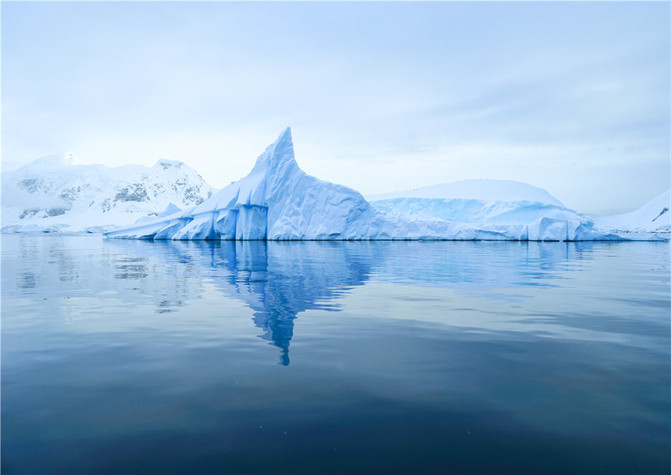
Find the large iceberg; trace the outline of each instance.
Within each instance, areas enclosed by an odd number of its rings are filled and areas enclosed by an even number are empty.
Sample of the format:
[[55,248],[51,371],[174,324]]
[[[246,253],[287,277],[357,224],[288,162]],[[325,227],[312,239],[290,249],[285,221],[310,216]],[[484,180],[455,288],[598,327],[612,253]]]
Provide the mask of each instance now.
[[163,240],[409,240],[537,240],[562,241],[587,240],[620,240],[618,236],[595,231],[590,222],[569,211],[564,212],[556,204],[535,206],[532,220],[525,222],[506,220],[481,223],[429,212],[409,213],[372,205],[358,192],[347,187],[322,181],[303,172],[296,163],[290,129],[288,128],[260,156],[249,175],[231,184],[198,206],[107,233],[106,237]]

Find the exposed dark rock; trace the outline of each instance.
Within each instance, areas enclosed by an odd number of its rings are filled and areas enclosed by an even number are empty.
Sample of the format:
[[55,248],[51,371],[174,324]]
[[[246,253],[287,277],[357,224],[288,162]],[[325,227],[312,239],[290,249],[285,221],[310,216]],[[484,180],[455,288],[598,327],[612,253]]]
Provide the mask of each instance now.
[[47,209],[45,210],[45,214],[49,217],[61,215],[65,214],[68,210],[64,208],[50,208],[52,209]]
[[23,212],[19,215],[19,219],[24,219],[35,215],[41,211],[40,209],[26,209],[22,211]]
[[203,198],[199,196],[199,191],[200,191],[199,187],[193,185],[188,187],[184,191],[184,202],[189,203],[199,204],[203,202]]
[[149,199],[147,192],[143,184],[139,183],[134,183],[120,189],[115,196],[114,201],[130,202],[128,201],[141,202],[148,201]]
[[43,218],[62,215],[66,213],[67,209],[61,207],[57,208],[41,209],[38,208],[26,209],[19,215],[19,219],[23,219],[41,214],[42,219]]
[[18,183],[18,187],[23,189],[28,192],[33,193],[41,190],[44,191],[45,186],[42,180],[35,178],[27,178],[22,180]]
[[77,186],[79,187],[74,187],[66,189],[65,189],[60,193],[59,198],[63,199],[65,201],[72,202],[76,200],[81,190],[81,187]]

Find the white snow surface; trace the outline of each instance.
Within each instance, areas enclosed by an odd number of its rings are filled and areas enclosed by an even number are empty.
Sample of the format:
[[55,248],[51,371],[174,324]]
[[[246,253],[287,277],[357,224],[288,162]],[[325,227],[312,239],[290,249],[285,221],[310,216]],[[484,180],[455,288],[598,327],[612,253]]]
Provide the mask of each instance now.
[[564,208],[564,204],[543,189],[522,182],[505,180],[483,179],[471,179],[448,183],[432,185],[411,190],[366,196],[367,200],[371,202],[401,198],[417,198],[449,200],[453,199],[466,200],[474,200],[487,202],[494,201],[503,201],[508,202],[517,201],[536,202]]
[[47,156],[19,169],[2,173],[2,232],[100,232],[131,224],[141,217],[154,217],[171,205],[169,215],[183,208],[190,208],[210,197],[215,190],[203,180],[196,171],[179,161],[160,160],[152,167],[133,165],[111,168],[101,165],[81,165],[72,154]]
[[372,206],[388,214],[426,219],[436,219],[463,223],[499,225],[530,224],[541,218],[575,221],[588,225],[589,221],[574,211],[569,209],[545,190],[522,182],[504,180],[482,179],[473,179],[418,188],[414,190],[367,196]]
[[596,227],[609,231],[628,233],[637,232],[660,232],[667,233],[671,232],[671,190],[667,190],[638,209],[630,212],[616,215],[600,217],[595,217],[594,222]]
[[541,218],[549,218],[555,220],[575,221],[586,225],[590,222],[572,210],[563,207],[532,201],[484,201],[472,199],[407,198],[390,199],[371,202],[373,208],[391,215],[404,216],[408,218],[436,219],[463,223],[500,225],[530,224]]
[[[620,240],[619,236],[595,231],[590,222],[554,202],[549,204],[530,200],[531,211],[521,209],[519,203],[510,205],[519,217],[496,222],[493,216],[506,216],[506,205],[496,201],[487,211],[477,211],[479,203],[465,203],[475,208],[464,211],[464,215],[444,214],[440,206],[434,211],[424,209],[421,202],[412,201],[393,211],[373,206],[357,191],[343,186],[325,182],[304,173],[295,160],[290,128],[287,128],[279,137],[257,160],[250,174],[226,187],[198,206],[121,229],[105,233],[111,238],[194,240],[212,239],[241,240],[370,240],[385,239],[404,240],[437,239],[464,240]],[[479,220],[462,218],[478,212],[489,218],[483,223]],[[553,198],[548,194],[535,193],[545,200]]]

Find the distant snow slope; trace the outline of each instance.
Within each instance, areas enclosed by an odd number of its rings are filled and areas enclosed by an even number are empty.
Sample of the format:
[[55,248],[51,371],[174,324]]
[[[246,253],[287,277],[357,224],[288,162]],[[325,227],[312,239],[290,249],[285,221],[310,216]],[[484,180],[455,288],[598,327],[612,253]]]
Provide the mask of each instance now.
[[638,209],[628,213],[594,218],[595,226],[601,229],[625,232],[671,232],[671,190],[667,190]]
[[50,156],[39,159],[24,167],[2,174],[2,232],[58,231],[98,231],[131,224],[142,216],[157,215],[171,204],[180,208],[190,208],[199,204],[211,196],[214,190],[196,171],[179,161],[160,160],[151,168],[135,165],[112,168],[101,165],[81,165],[72,154]]
[[536,202],[565,208],[564,204],[551,195],[546,190],[521,182],[504,180],[482,179],[472,179],[423,187],[405,191],[374,195],[367,195],[366,199],[371,202],[375,201],[402,198],[454,199],[488,201],[519,201]]
[[[505,184],[501,186],[514,189],[517,201],[512,210],[518,215],[503,225],[492,221],[483,223],[434,214],[421,205],[431,200],[416,203],[418,208],[409,213],[406,204],[402,213],[387,212],[366,201],[361,194],[350,188],[322,181],[303,172],[295,160],[290,129],[286,129],[260,156],[249,175],[225,188],[197,207],[107,233],[107,237],[143,239],[201,240],[206,239],[263,240],[332,240],[425,239],[478,240],[604,240],[621,239],[617,236],[594,231],[591,227],[591,223],[565,208],[548,194],[532,187]],[[521,201],[530,194],[552,204],[535,201]],[[529,203],[531,213],[521,210],[519,203]],[[497,204],[499,217],[506,214],[505,206]],[[465,210],[464,216],[476,214],[478,209]]]

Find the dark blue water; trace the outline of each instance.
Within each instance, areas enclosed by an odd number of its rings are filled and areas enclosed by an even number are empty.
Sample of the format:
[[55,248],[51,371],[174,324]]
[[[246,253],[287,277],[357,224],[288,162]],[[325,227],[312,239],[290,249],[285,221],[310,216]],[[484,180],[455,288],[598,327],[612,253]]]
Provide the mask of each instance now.
[[671,468],[671,398],[670,247],[668,243],[487,243],[483,242],[273,243],[162,243],[105,240],[95,237],[11,236],[2,236],[2,473],[263,473],[286,472],[469,473],[668,473]]

